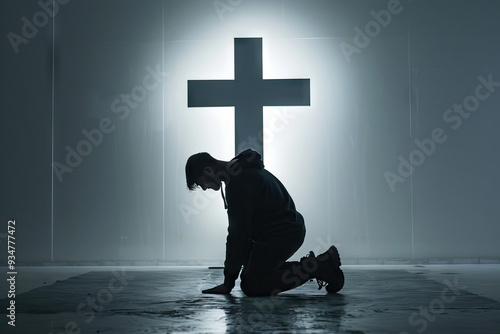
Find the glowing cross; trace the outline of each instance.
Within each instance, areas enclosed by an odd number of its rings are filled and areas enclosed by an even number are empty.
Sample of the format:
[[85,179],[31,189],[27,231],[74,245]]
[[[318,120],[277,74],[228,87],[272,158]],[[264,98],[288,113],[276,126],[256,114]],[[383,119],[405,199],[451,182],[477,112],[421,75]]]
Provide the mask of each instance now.
[[234,48],[235,80],[188,80],[188,107],[202,107],[235,106],[235,154],[246,148],[247,143],[252,142],[258,147],[251,147],[263,154],[263,106],[310,106],[310,79],[263,79],[262,62],[262,38],[234,38]]

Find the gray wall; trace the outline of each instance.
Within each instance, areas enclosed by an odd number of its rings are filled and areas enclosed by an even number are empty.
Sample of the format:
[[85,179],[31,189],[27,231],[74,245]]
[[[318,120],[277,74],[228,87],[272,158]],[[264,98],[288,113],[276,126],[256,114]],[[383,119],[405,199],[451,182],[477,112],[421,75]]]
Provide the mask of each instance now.
[[[72,0],[60,5],[54,19],[44,19],[43,8],[35,1],[22,0],[6,4],[0,14],[1,54],[2,164],[2,220],[15,219],[18,262],[137,260],[223,260],[227,220],[219,193],[186,191],[183,166],[189,155],[204,150],[225,161],[235,156],[233,108],[187,108],[187,79],[233,79],[233,39],[237,37],[263,37],[264,78],[311,78],[311,107],[265,107],[265,166],[285,183],[306,220],[308,235],[297,257],[310,250],[321,251],[331,242],[338,245],[344,258],[357,259],[500,258],[500,226],[498,158],[500,86],[478,88],[482,80],[500,82],[499,1],[401,1],[381,25],[370,12],[384,13],[394,1],[364,1],[234,0],[206,1]],[[8,34],[23,35],[23,26],[35,20],[39,25],[37,34],[24,27],[25,38],[15,51]],[[397,172],[402,158],[416,164],[412,175]],[[453,112],[453,104],[464,104],[473,111]],[[360,37],[356,29],[370,29],[369,41]],[[67,159],[70,150],[83,152],[85,156]],[[415,140],[425,143],[428,153],[422,152]],[[387,182],[388,172],[402,182]],[[0,234],[2,244],[6,243],[6,228]],[[119,99],[129,95],[129,104]],[[94,144],[83,133],[91,133]]]

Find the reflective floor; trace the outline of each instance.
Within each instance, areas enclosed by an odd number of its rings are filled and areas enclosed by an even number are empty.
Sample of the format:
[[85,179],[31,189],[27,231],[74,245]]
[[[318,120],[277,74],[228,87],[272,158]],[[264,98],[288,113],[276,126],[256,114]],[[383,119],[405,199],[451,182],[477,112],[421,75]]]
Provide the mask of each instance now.
[[[237,286],[229,296],[201,294],[201,290],[221,283],[223,279],[222,270],[203,267],[34,267],[18,268],[15,304],[15,327],[9,326],[5,314],[10,299],[0,299],[2,314],[0,333],[253,333],[500,333],[500,265],[393,265],[375,266],[343,266],[347,285],[337,294],[327,294],[324,289],[318,290],[315,282],[309,282],[294,290],[272,297],[249,298],[245,296]],[[2,291],[8,292],[8,286],[4,280],[0,285]]]

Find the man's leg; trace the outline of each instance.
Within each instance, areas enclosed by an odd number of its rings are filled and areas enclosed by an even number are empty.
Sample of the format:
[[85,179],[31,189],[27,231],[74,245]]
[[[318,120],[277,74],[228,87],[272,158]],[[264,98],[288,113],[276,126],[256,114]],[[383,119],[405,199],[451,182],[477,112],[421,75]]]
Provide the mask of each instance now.
[[301,232],[287,235],[279,238],[270,239],[263,242],[255,242],[252,248],[248,261],[241,274],[241,287],[244,293],[249,296],[267,296],[295,288],[308,281],[310,277],[310,271],[306,261],[285,262],[300,248],[304,240],[305,232]]

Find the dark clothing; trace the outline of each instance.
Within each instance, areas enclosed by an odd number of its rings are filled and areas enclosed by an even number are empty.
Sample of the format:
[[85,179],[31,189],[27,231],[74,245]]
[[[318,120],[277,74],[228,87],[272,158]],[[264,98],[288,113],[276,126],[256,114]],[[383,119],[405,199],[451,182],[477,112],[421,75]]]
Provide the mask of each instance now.
[[303,242],[305,234],[305,228],[301,234],[293,233],[262,242],[257,241],[252,244],[250,250],[250,255],[248,261],[244,264],[244,268],[241,274],[241,288],[244,293],[249,296],[267,296],[272,295],[295,288],[308,281],[309,277],[299,262],[286,262],[300,247]]
[[233,159],[226,184],[226,195],[229,224],[226,246],[225,275],[224,285],[230,288],[234,286],[242,265],[246,265],[241,275],[243,292],[256,289],[266,294],[270,294],[273,290],[285,288],[289,289],[297,286],[286,284],[282,278],[283,270],[288,268],[293,264],[284,262],[302,245],[305,234],[305,229],[303,217],[296,209],[293,200],[281,182],[273,175],[264,168],[260,154],[251,150],[246,150]]

